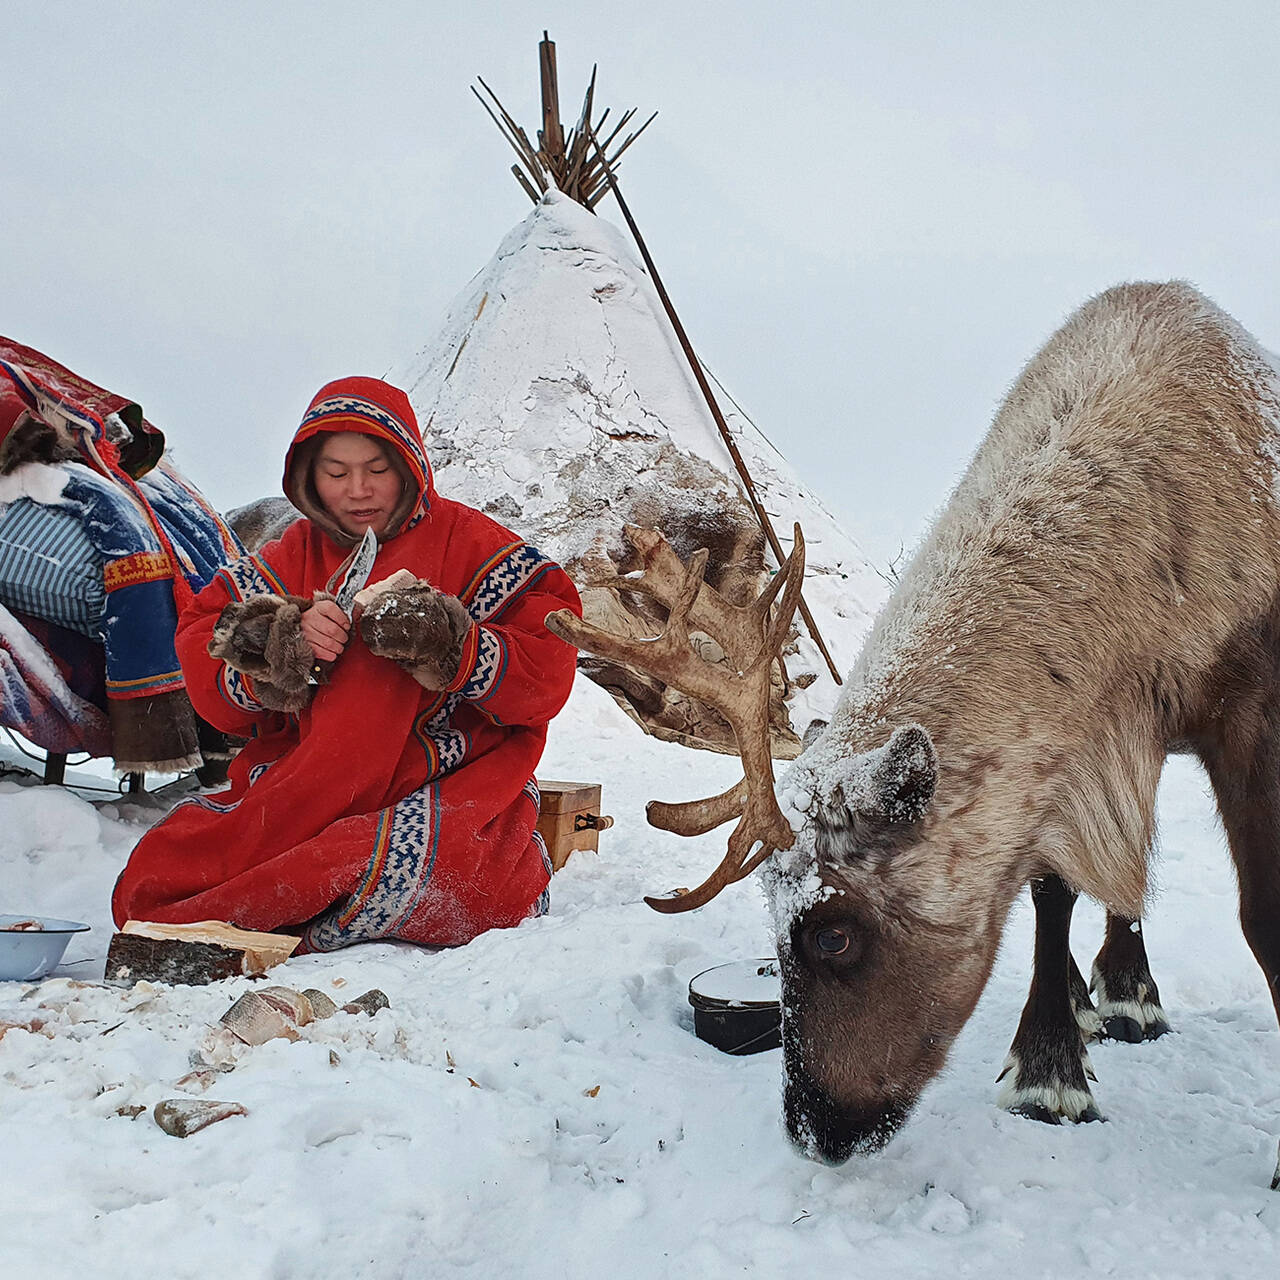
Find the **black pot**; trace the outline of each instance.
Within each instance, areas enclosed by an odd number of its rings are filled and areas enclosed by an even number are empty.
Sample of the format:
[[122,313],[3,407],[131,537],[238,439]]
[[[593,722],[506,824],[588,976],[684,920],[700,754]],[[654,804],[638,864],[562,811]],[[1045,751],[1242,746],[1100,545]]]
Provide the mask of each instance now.
[[778,965],[775,958],[730,962],[701,972],[690,981],[688,999],[694,1013],[694,1030],[698,1038],[733,1056],[753,1054],[782,1046],[780,999],[770,993],[777,990]]

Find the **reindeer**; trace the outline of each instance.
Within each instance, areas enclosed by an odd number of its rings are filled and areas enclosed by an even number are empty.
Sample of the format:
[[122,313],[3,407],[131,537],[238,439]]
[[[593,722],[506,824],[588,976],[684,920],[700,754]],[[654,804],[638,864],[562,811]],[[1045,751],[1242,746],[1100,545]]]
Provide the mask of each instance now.
[[[901,1125],[972,1011],[989,976],[1011,903],[1029,882],[1037,918],[1033,983],[1003,1074],[1005,1107],[1050,1122],[1096,1119],[1082,1029],[1141,1040],[1168,1029],[1140,936],[1158,779],[1168,751],[1194,751],[1211,778],[1239,878],[1241,926],[1280,1010],[1280,377],[1266,355],[1233,320],[1186,283],[1120,285],[1083,305],[1025,367],[945,509],[879,617],[833,713],[775,788],[758,699],[803,571],[803,539],[752,613],[753,647],[722,643],[735,669],[716,702],[738,731],[746,778],[725,795],[685,806],[651,806],[650,821],[691,835],[741,814],[724,861],[703,886],[681,898],[648,900],[662,911],[690,909],[763,863],[782,974],[786,1128],[802,1151],[831,1163],[880,1148]],[[619,580],[629,590],[649,590],[671,608],[666,634],[656,642],[619,642],[560,614],[547,624],[574,643],[624,658],[714,701],[714,676],[688,652],[688,629],[725,630],[726,606],[711,600],[696,557],[685,574],[649,535],[638,542],[645,572]],[[1095,1011],[1067,943],[1077,893],[1105,904],[1109,928],[1094,968]]]

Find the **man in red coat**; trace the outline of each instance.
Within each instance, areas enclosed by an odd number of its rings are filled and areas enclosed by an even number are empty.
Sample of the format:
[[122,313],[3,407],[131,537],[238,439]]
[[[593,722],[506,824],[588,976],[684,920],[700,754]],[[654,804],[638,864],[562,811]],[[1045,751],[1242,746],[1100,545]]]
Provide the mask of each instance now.
[[[248,929],[300,929],[302,950],[330,950],[361,940],[395,938],[433,945],[462,944],[489,928],[511,926],[546,909],[550,865],[536,822],[539,798],[533,776],[550,720],[567,700],[575,669],[575,649],[546,631],[544,617],[557,608],[581,609],[576,590],[561,568],[485,514],[437,494],[412,408],[402,392],[375,378],[345,378],[324,386],[310,405],[285,460],[284,491],[304,514],[279,540],[221,570],[178,620],[177,650],[191,700],[204,719],[232,734],[252,739],[232,763],[230,790],[185,801],[139,841],[112,897],[115,918],[178,922],[220,919]],[[325,591],[368,526],[380,539],[371,585],[406,570],[351,624]],[[331,663],[327,683],[307,683],[315,660]]]

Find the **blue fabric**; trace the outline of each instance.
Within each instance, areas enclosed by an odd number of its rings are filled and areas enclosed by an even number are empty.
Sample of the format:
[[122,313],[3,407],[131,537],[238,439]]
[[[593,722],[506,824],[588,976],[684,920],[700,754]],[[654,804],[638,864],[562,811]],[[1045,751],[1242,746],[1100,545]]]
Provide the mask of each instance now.
[[[219,567],[244,553],[236,537],[207,503],[163,458],[138,482],[121,466],[115,446],[107,441],[106,421],[113,412],[124,415],[153,442],[164,438],[144,420],[137,404],[98,388],[35,350],[0,338],[0,403],[5,431],[26,411],[69,441],[73,441],[82,461],[27,466],[56,465],[66,479],[59,497],[48,505],[77,524],[100,565],[103,594],[98,623],[104,651],[107,696],[114,699],[144,698],[183,690],[184,683],[174,647],[178,602],[184,603],[206,585]],[[7,643],[6,689],[0,690],[0,715],[39,716],[39,709],[12,711],[21,701],[24,687],[39,695],[50,684],[35,670],[42,655],[37,644],[28,651],[15,621]],[[51,571],[62,552],[57,551],[43,564],[31,563],[44,553],[39,551],[14,573],[26,611],[47,613]],[[91,603],[83,603],[79,616],[55,602],[54,611],[85,628]],[[77,540],[78,559],[84,559],[84,543]],[[65,547],[73,542],[64,523]]]
[[21,498],[8,505],[0,516],[0,605],[62,625],[100,643],[106,594],[103,583],[103,563],[75,513]]
[[193,590],[197,592],[207,585],[217,570],[245,552],[236,536],[201,495],[178,475],[166,458],[161,464],[144,475],[137,483],[179,555],[185,554],[191,563],[186,575]]
[[[119,481],[101,475],[81,463],[59,463],[68,476],[59,505],[78,519],[104,566],[106,599],[100,630],[105,650],[108,696],[135,697],[173,691],[185,687],[174,647],[177,614],[167,558],[156,532],[141,507]],[[197,593],[232,556],[224,541],[225,525],[174,476],[154,470],[139,485],[175,548],[189,587]],[[239,549],[233,535],[227,533],[234,547]]]
[[[142,505],[123,484],[77,461],[55,464],[67,479],[57,505],[44,505],[27,498],[15,500],[0,515],[0,604],[53,621],[103,643],[109,696],[127,698],[167,692],[185,687],[174,648],[177,615],[168,555]],[[207,503],[165,463],[140,480],[138,487],[170,541],[193,594],[241,551],[238,541]]]

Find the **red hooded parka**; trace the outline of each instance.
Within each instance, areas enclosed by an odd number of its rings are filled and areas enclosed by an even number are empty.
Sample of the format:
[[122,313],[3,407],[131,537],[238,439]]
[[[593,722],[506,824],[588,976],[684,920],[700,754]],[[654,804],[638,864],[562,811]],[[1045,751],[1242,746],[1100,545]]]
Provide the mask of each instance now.
[[[112,897],[115,918],[185,923],[218,918],[248,929],[302,928],[302,949],[328,950],[366,939],[399,938],[422,944],[461,944],[490,928],[511,926],[545,909],[550,862],[535,827],[539,797],[533,777],[550,721],[567,700],[575,669],[575,649],[546,631],[544,617],[560,607],[582,611],[575,588],[560,567],[484,514],[437,494],[410,403],[402,392],[374,378],[345,378],[324,386],[304,416],[286,460],[285,491],[313,518],[299,520],[277,541],[221,570],[178,620],[177,650],[193,705],[214,726],[252,740],[231,764],[229,791],[187,799],[139,842]],[[384,534],[369,582],[404,568],[461,601],[473,619],[457,677],[444,693],[426,690],[396,663],[371,653],[354,627],[346,648],[308,705],[297,715],[268,710],[256,700],[250,679],[206,653],[215,623],[227,603],[261,593],[308,597],[327,586],[353,542],[315,506],[306,442],[324,431],[371,435],[388,447],[406,480],[406,500]]]

